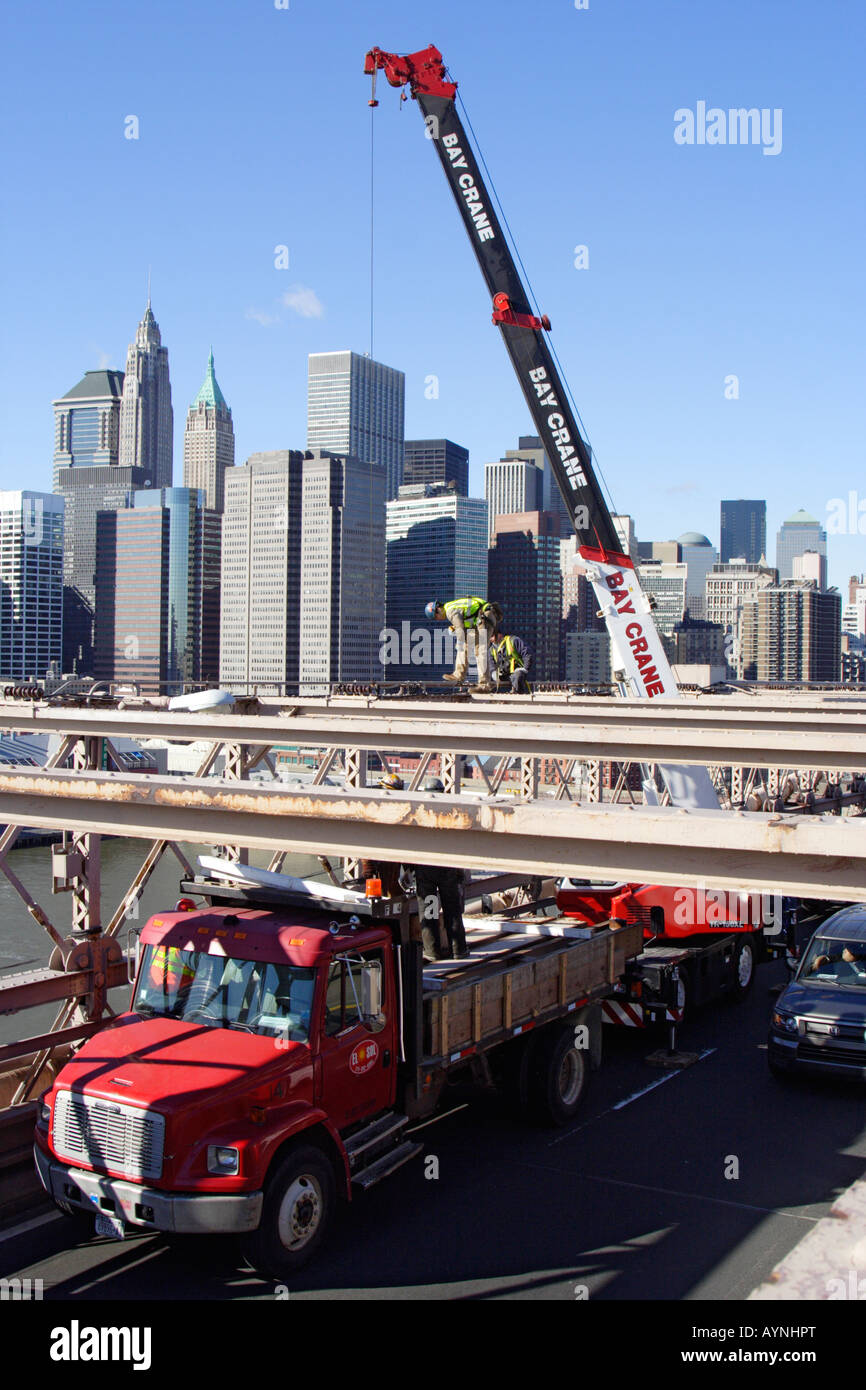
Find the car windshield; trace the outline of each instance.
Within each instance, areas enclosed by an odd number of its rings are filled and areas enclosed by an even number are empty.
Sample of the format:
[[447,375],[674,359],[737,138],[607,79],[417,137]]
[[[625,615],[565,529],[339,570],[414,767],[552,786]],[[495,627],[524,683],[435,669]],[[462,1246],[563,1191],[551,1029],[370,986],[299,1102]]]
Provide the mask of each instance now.
[[158,1015],[214,1027],[230,1028],[292,1041],[308,1041],[315,976],[315,969],[222,957],[170,947],[147,945],[144,951],[132,1008],[144,1017]]
[[816,937],[811,943],[797,976],[798,982],[803,983],[816,982],[816,983],[866,988],[866,941],[849,941],[839,938]]

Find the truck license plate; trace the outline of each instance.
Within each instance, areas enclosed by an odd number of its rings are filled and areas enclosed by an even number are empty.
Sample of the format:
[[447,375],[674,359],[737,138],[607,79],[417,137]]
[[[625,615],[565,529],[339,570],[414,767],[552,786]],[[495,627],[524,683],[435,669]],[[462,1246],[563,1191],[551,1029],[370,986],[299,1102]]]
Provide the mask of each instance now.
[[120,1240],[124,1239],[126,1231],[124,1223],[116,1217],[110,1216],[102,1212],[97,1212],[95,1218],[96,1234]]

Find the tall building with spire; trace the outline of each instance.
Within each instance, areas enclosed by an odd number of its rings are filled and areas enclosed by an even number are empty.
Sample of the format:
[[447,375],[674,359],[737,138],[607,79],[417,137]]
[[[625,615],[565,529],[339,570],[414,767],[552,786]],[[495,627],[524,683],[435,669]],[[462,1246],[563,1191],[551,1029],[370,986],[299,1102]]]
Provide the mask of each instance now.
[[146,310],[137,330],[135,341],[129,345],[120,412],[120,437],[119,460],[121,466],[143,469],[156,488],[171,487],[173,468],[173,417],[167,348],[162,345],[159,327],[154,317],[149,295]]
[[234,440],[232,415],[215,377],[213,352],[211,348],[204,383],[188,412],[184,437],[183,486],[204,491],[206,495],[206,507],[222,513],[224,509],[225,470],[234,466]]

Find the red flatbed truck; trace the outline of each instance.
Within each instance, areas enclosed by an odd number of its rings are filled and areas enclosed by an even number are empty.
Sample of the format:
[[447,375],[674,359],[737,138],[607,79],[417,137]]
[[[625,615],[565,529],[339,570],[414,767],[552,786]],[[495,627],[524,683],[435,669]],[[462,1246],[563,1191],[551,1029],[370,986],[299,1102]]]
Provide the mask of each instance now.
[[178,1233],[238,1233],[254,1269],[284,1279],[316,1253],[338,1203],[392,1173],[422,1149],[411,1128],[441,1108],[448,1084],[458,1079],[506,1088],[548,1122],[564,1124],[577,1112],[590,1067],[600,1065],[600,1006],[641,946],[640,926],[567,927],[574,935],[544,935],[544,922],[511,924],[507,935],[495,924],[470,926],[470,957],[425,967],[410,915],[415,899],[373,899],[353,907],[275,890],[250,890],[196,880],[182,886],[206,897],[205,908],[187,898],[143,927],[132,1008],[82,1045],[42,1098],[34,1149],[44,1188],[66,1215],[87,1214],[104,1234],[123,1235],[128,1227]]

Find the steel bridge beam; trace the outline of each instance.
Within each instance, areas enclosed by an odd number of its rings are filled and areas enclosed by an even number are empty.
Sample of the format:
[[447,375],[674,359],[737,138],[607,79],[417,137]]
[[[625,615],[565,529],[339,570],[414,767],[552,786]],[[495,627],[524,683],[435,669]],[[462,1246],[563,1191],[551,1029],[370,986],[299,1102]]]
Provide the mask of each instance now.
[[225,781],[21,769],[0,773],[0,822],[43,827],[72,822],[79,832],[218,844],[243,844],[251,848],[461,866],[546,874],[691,885],[704,881],[720,888],[866,901],[866,821],[860,818],[806,817],[613,805],[577,806],[554,801],[525,803],[509,797],[437,797],[380,791],[290,790]]
[[0,707],[0,723],[28,732],[220,741],[225,744],[352,747],[389,753],[416,751],[615,760],[661,764],[714,764],[866,772],[866,722],[862,706],[800,711],[794,705],[779,709],[732,706],[714,702],[665,702],[604,700],[550,703],[516,699],[462,703],[347,699],[271,706],[259,714],[192,714],[146,709],[109,710]]

